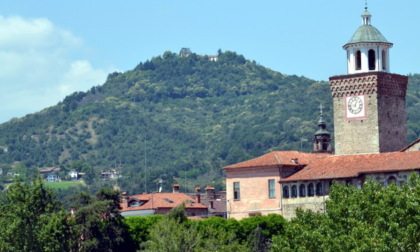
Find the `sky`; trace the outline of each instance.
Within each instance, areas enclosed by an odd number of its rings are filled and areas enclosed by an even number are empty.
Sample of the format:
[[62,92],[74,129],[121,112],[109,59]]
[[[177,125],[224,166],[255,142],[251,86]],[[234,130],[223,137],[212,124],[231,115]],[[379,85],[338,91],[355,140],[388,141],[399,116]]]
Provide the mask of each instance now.
[[[364,11],[365,0],[296,0],[292,1],[276,0],[251,1],[247,0],[134,0],[117,1],[101,0],[78,0],[68,1],[46,0],[6,0],[0,3],[0,123],[32,113],[54,105],[75,91],[86,91],[92,87],[103,84],[108,74],[115,71],[124,72],[132,69],[139,63],[160,55],[166,51],[179,52],[181,48],[190,48],[192,52],[203,55],[214,55],[220,49],[234,51],[264,66],[287,75],[305,76],[316,81],[327,81],[329,76],[346,74],[346,54],[342,47],[361,24],[360,14]],[[368,7],[372,17],[372,23],[394,46],[390,52],[390,62],[391,72],[401,74],[420,73],[420,52],[417,48],[420,43],[420,0],[395,1],[369,0]]]

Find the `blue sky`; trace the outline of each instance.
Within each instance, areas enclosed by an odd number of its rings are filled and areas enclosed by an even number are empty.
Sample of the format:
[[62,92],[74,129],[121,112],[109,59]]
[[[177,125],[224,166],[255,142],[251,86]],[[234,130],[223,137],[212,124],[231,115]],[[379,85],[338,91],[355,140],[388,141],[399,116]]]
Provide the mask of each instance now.
[[[297,0],[293,1],[273,0],[252,1],[246,0],[206,0],[130,0],[122,1],[92,0],[86,1],[19,0],[0,2],[0,105],[0,123],[32,113],[56,104],[66,96],[76,91],[85,91],[94,86],[103,84],[108,73],[115,71],[123,72],[134,68],[138,63],[162,54],[168,50],[178,53],[183,46],[198,54],[216,54],[218,49],[234,51],[262,65],[285,74],[303,76],[316,80],[328,80],[328,76],[346,74],[346,55],[342,47],[361,24],[361,14],[365,4],[364,0],[343,1],[309,0]],[[372,23],[394,46],[391,50],[391,72],[402,74],[420,73],[420,52],[417,48],[420,43],[419,27],[420,17],[420,0],[391,1],[369,0],[368,5],[372,16]]]

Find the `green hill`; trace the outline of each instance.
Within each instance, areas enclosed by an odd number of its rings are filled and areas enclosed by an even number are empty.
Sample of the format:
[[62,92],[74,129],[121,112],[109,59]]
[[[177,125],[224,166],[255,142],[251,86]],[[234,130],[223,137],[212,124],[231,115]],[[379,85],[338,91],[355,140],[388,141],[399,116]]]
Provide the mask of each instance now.
[[[100,171],[115,167],[124,176],[117,182],[122,189],[135,193],[144,191],[146,181],[147,191],[156,191],[156,179],[163,178],[165,190],[170,190],[171,184],[176,182],[191,188],[208,184],[215,186],[219,189],[223,188],[221,167],[260,155],[272,150],[299,150],[310,151],[312,134],[316,131],[319,103],[324,104],[328,129],[332,132],[332,102],[327,82],[317,82],[304,77],[284,75],[247,60],[241,55],[229,52],[219,52],[218,61],[210,61],[207,57],[194,54],[184,58],[170,51],[140,64],[130,71],[110,74],[105,83],[86,92],[78,92],[70,95],[57,105],[20,119],[16,119],[0,125],[0,164],[11,164],[18,162],[29,170],[46,166],[56,166],[69,167],[77,161],[85,161],[91,165],[98,182]],[[420,75],[411,75],[408,98],[409,141],[420,137],[419,111],[420,107]]]

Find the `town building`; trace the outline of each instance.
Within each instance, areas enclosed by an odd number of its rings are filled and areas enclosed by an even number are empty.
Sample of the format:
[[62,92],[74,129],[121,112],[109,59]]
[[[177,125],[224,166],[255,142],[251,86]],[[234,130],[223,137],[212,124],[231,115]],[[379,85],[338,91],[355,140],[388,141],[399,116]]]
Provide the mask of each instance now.
[[330,89],[332,94],[334,115],[334,153],[333,153],[330,135],[326,128],[322,113],[322,109],[317,131],[313,137],[313,153],[305,153],[294,151],[275,151],[253,159],[224,167],[226,178],[226,195],[228,216],[238,219],[250,216],[277,213],[292,219],[297,208],[319,211],[325,211],[325,204],[333,181],[350,184],[361,189],[364,182],[370,179],[376,180],[384,186],[394,183],[403,186],[411,172],[420,172],[420,138],[406,147],[407,128],[405,110],[405,99],[408,80],[406,76],[390,73],[390,63],[389,50],[392,46],[378,30],[371,25],[371,16],[366,7],[362,15],[362,24],[344,47],[347,53],[347,74],[330,77]]
[[164,215],[168,213],[172,208],[185,204],[185,212],[188,217],[199,217],[204,218],[208,217],[208,207],[198,202],[193,198],[188,195],[175,190],[174,192],[170,193],[162,193],[158,192],[152,193],[145,193],[137,195],[128,196],[123,199],[121,205],[121,213],[124,217],[135,216]]
[[226,209],[226,193],[225,191],[221,192],[216,192],[215,188],[210,186],[206,186],[205,189],[205,193],[201,193],[201,187],[196,187],[195,190],[195,194],[191,195],[190,196],[194,197],[195,201],[204,205],[208,208],[208,217],[213,217],[215,216],[224,218],[228,218],[227,212]]
[[101,176],[102,180],[114,180],[120,177],[121,177],[119,173],[114,169],[107,169],[109,170],[104,170],[106,171],[101,172]]
[[61,179],[57,173],[59,173],[61,170],[61,168],[57,167],[47,167],[43,168],[39,171],[41,175],[42,178],[47,182],[56,182],[61,181]]

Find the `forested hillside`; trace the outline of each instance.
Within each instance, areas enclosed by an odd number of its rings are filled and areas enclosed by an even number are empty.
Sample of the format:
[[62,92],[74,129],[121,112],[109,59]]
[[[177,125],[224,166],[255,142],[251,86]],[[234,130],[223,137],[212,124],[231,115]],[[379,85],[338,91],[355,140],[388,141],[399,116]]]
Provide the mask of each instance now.
[[[222,190],[223,186],[221,167],[251,158],[273,150],[297,150],[310,151],[312,134],[316,131],[320,103],[323,103],[328,129],[333,133],[331,106],[332,102],[327,82],[318,82],[302,77],[285,75],[268,69],[233,52],[219,52],[218,61],[210,61],[207,57],[194,54],[182,58],[177,53],[166,52],[162,55],[140,64],[130,71],[110,74],[105,83],[86,92],[78,92],[68,96],[60,103],[35,114],[0,125],[0,161],[6,169],[26,169],[28,176],[35,173],[37,168],[47,166],[60,166],[68,169],[78,161],[88,165],[81,166],[83,171],[93,175],[93,180],[98,180],[101,170],[116,168],[123,176],[118,182],[121,189],[136,193],[156,190],[156,180],[162,177],[166,191],[175,182],[190,187],[209,184]],[[412,75],[407,99],[410,142],[420,136],[420,75]]]

